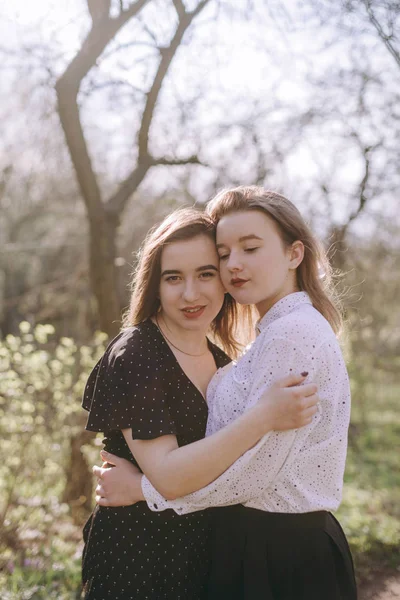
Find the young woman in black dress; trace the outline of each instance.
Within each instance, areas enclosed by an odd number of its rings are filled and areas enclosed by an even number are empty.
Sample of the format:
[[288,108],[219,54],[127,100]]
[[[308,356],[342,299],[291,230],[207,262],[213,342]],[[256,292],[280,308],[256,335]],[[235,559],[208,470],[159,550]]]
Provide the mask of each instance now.
[[[123,330],[110,344],[90,376],[85,391],[83,405],[89,412],[87,430],[105,432],[105,449],[137,466],[167,498],[208,484],[221,474],[268,431],[302,426],[310,422],[317,409],[316,385],[308,384],[297,388],[289,387],[304,382],[304,376],[293,375],[277,384],[250,410],[215,435],[204,439],[207,418],[206,389],[211,377],[230,360],[224,352],[205,337],[210,330],[222,347],[234,355],[236,346],[233,336],[238,310],[232,298],[225,294],[219,278],[214,226],[211,218],[192,209],[176,211],[149,234],[143,246],[134,283],[130,311]],[[98,506],[84,527],[83,579],[85,600],[201,600],[205,595],[209,558],[209,510],[180,516],[170,509],[161,513],[151,511],[145,503],[117,508]]]
[[320,404],[318,411],[308,426],[297,430],[269,433],[210,484],[195,492],[170,500],[163,497],[145,476],[136,474],[122,459],[107,458],[117,468],[99,471],[98,502],[116,505],[145,499],[149,508],[155,511],[175,510],[179,514],[191,514],[212,507],[213,517],[212,565],[207,600],[355,600],[357,595],[351,555],[344,533],[331,512],[337,509],[341,500],[350,410],[350,391],[347,371],[335,333],[340,327],[340,314],[329,294],[329,267],[324,252],[294,205],[282,195],[256,187],[242,187],[222,192],[206,208],[217,223],[217,246],[220,262],[220,274],[226,289],[239,304],[255,306],[259,315],[256,340],[235,363],[219,371],[208,388],[209,415],[206,435],[214,435],[247,411],[284,373],[306,371],[318,385]]

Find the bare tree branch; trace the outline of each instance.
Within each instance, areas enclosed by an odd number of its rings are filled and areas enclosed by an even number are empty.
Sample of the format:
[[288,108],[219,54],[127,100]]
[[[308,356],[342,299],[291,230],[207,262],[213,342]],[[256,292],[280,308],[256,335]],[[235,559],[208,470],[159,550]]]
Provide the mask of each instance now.
[[350,215],[346,224],[345,229],[347,230],[352,221],[356,219],[364,209],[366,205],[367,199],[365,192],[367,186],[370,173],[370,160],[369,156],[374,147],[368,146],[363,149],[363,156],[365,168],[364,171],[364,175],[360,183],[359,196],[359,202],[357,207]]
[[184,5],[182,0],[172,0],[177,13],[180,20],[184,16],[186,12],[186,9]]
[[77,96],[81,81],[94,65],[107,45],[132,16],[138,13],[148,0],[138,0],[114,19],[108,17],[100,21],[94,21],[91,29],[81,48],[56,83],[56,91],[58,99],[59,115],[77,177],[89,214],[95,219],[103,210],[99,186],[92,165],[91,160],[82,128],[77,101]]
[[169,159],[164,157],[162,158],[151,158],[151,165],[154,166],[160,165],[167,166],[175,166],[191,164],[196,164],[206,166],[195,154],[185,159]]
[[369,17],[370,22],[372,23],[378,33],[379,36],[390,53],[391,53],[397,64],[400,68],[400,53],[396,50],[391,42],[392,36],[386,35],[381,25],[375,15],[372,9],[371,4],[371,0],[363,0],[365,6]]
[[150,156],[148,147],[149,139],[149,133],[154,114],[155,108],[162,85],[173,59],[185,33],[193,20],[206,5],[210,0],[202,0],[193,12],[187,13],[181,18],[169,47],[162,50],[160,63],[151,87],[148,93],[138,136],[138,145],[139,153],[137,165],[114,195],[108,201],[106,205],[107,212],[110,214],[120,214],[124,208],[130,196],[144,178],[148,170],[154,163],[154,159]]
[[196,8],[190,14],[192,15],[192,19],[198,15],[205,7],[209,2],[209,0],[201,0]]
[[100,91],[109,88],[118,88],[125,87],[130,89],[133,93],[137,93],[142,95],[146,94],[144,90],[134,85],[128,81],[119,79],[117,80],[111,80],[100,83],[90,83],[87,90],[85,91],[85,95],[89,95],[95,91]]
[[110,10],[111,0],[87,0],[88,9],[93,22],[98,21],[108,16]]
[[71,88],[73,92],[78,93],[80,83],[102,54],[105,48],[121,28],[147,4],[150,0],[138,0],[116,18],[107,17],[100,22],[94,22],[89,32],[80,49],[56,84],[56,90],[58,94],[62,92],[65,87]]
[[349,216],[345,224],[340,228],[343,241],[350,225],[364,210],[368,201],[368,198],[365,193],[369,181],[370,171],[370,153],[381,145],[380,143],[376,144],[373,146],[362,146],[362,142],[354,131],[351,137],[355,137],[359,143],[361,148],[364,162],[364,174],[359,186],[358,205],[355,209]]
[[365,209],[367,205],[369,198],[366,194],[366,190],[369,182],[370,172],[370,155],[372,151],[379,147],[381,143],[376,144],[373,146],[365,146],[360,139],[356,131],[351,134],[359,144],[362,154],[364,162],[364,174],[359,185],[358,200],[358,204],[352,213],[348,217],[345,223],[340,226],[336,226],[332,228],[330,237],[331,243],[329,250],[330,258],[335,269],[342,271],[345,263],[345,253],[347,252],[346,241],[349,228],[352,222],[356,220]]
[[140,18],[140,14],[138,18],[138,19],[141,24],[142,27],[146,33],[150,38],[153,42],[153,44],[149,44],[153,47],[158,49],[158,41],[156,36],[153,32],[144,21]]
[[115,47],[112,48],[108,51],[104,52],[102,56],[104,61],[111,56],[121,51],[123,51],[129,48],[136,47],[145,47],[149,48],[158,52],[159,50],[158,46],[152,43],[145,41],[139,41],[135,40],[133,41],[119,44]]

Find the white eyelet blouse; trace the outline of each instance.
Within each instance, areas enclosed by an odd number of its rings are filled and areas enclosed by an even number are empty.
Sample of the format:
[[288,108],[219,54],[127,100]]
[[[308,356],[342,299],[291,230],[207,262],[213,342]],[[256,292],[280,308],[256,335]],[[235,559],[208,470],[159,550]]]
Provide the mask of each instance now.
[[321,510],[336,510],[340,504],[347,447],[347,436],[350,413],[350,393],[348,376],[340,348],[334,333],[325,318],[313,307],[307,294],[300,291],[287,296],[275,304],[257,324],[258,336],[238,361],[219,369],[211,381],[207,391],[209,410],[206,436],[215,433],[256,403],[274,381],[293,372],[297,374],[307,370],[309,374],[307,380],[317,383],[320,400],[319,409],[310,424],[300,429],[282,432],[270,431],[251,449],[244,454],[219,477],[207,486],[184,497],[169,502],[161,496],[146,477],[142,477],[142,489],[149,508],[155,511],[171,508],[180,515],[211,507],[238,504],[270,512],[300,513]]

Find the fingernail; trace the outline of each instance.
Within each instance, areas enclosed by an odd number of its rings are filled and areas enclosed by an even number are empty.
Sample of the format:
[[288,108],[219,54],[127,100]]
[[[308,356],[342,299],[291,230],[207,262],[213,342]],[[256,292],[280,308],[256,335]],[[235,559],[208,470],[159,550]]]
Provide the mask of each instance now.
[[301,373],[301,376],[306,377],[308,376],[308,372],[306,371],[305,371]]

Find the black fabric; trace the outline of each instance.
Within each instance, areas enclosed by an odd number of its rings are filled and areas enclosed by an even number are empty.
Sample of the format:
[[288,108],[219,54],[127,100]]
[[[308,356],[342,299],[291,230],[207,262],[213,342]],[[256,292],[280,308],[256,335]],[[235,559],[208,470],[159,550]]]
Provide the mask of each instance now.
[[[186,515],[178,515],[172,510],[156,513],[149,510],[145,502],[131,506],[114,508],[97,507],[85,525],[83,563],[84,598],[88,600],[180,600],[204,600],[210,555],[209,540],[210,536],[209,511],[202,511]],[[83,406],[89,413],[87,429],[94,431],[105,431],[105,449],[129,460],[138,467],[121,432],[120,428],[132,428],[133,437],[139,439],[151,439],[167,434],[176,434],[179,447],[204,438],[207,418],[207,405],[199,391],[186,376],[155,324],[149,320],[137,327],[128,329],[113,340],[91,374],[84,393]],[[222,367],[230,360],[219,348],[210,344],[217,367]]]
[[212,510],[212,562],[207,600],[356,600],[357,594],[352,559],[345,535],[336,519],[326,511],[302,514],[269,513],[237,505]]
[[168,401],[172,398],[170,387],[175,373],[178,367],[163,350],[163,341],[156,327],[150,320],[140,326],[129,329],[120,334],[111,342],[102,358],[97,364],[89,377],[84,394],[83,406],[89,413],[86,429],[99,432],[108,432],[132,427],[133,437],[137,439],[149,439],[168,434],[177,434],[174,418],[170,413]]

